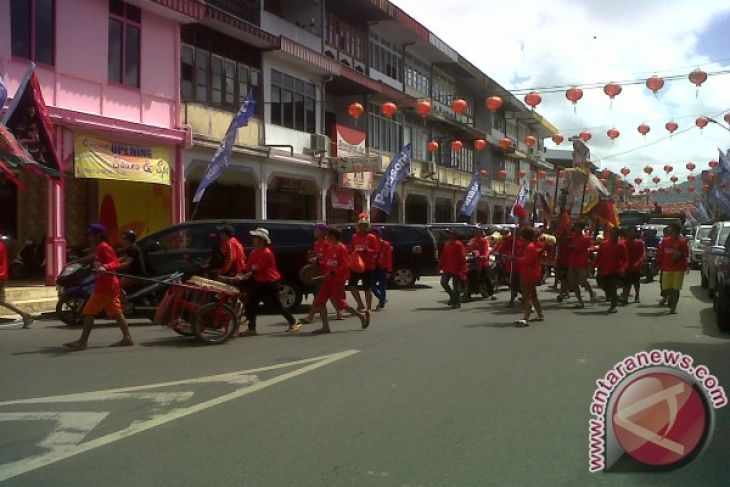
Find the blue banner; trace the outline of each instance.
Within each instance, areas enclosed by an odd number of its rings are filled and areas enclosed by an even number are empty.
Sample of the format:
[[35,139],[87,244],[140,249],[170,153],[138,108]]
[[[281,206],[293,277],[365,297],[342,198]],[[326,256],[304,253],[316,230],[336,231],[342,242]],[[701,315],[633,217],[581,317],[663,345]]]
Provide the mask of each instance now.
[[710,193],[708,197],[708,202],[717,209],[718,209],[727,216],[730,216],[730,199],[718,188],[714,188]]
[[6,86],[5,85],[1,76],[0,77],[0,108],[1,110],[4,106],[7,100],[8,95]]
[[516,222],[518,221],[517,214],[516,214],[518,207],[524,209],[527,203],[529,194],[529,189],[526,183],[523,182],[509,216]]
[[255,101],[252,94],[250,92],[246,99],[238,112],[234,117],[217,151],[213,157],[199,185],[193,198],[193,203],[198,203],[201,199],[207,187],[211,184],[226,170],[229,165],[229,160],[236,138],[238,129],[247,126],[254,113]]
[[724,153],[719,148],[719,165],[718,182],[723,183],[730,183],[730,162]]
[[476,209],[481,197],[480,184],[480,178],[477,172],[473,177],[467,188],[463,204],[460,212],[467,217],[471,217],[473,213]]
[[399,184],[411,174],[411,144],[407,144],[399,153],[395,155],[385,172],[377,188],[373,194],[372,203],[371,207],[379,209],[388,214],[390,213],[394,194]]

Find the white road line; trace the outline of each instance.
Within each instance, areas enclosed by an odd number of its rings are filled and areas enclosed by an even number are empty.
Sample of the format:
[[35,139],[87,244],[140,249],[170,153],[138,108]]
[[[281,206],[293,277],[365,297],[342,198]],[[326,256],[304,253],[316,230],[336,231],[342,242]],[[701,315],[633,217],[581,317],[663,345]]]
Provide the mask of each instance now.
[[[342,352],[324,356],[233,373],[211,376],[215,378],[257,371],[273,370],[303,364],[309,364],[303,367],[231,392],[215,398],[184,408],[176,409],[166,413],[155,416],[148,420],[136,422],[126,428],[92,440],[84,443],[61,447],[44,454],[0,466],[0,482],[85,452],[92,450],[170,422],[205,410],[225,403],[317,369],[356,354],[359,350],[347,350]],[[167,386],[194,382],[206,382],[205,378],[199,378],[192,381],[179,381],[162,383]],[[118,389],[113,391],[137,390],[151,386],[139,386],[135,388]],[[24,400],[19,402],[10,401],[2,404],[30,403],[34,400]],[[37,402],[45,402],[43,398],[38,398]],[[152,387],[161,387],[163,384],[156,384]],[[106,393],[110,391],[96,391]]]

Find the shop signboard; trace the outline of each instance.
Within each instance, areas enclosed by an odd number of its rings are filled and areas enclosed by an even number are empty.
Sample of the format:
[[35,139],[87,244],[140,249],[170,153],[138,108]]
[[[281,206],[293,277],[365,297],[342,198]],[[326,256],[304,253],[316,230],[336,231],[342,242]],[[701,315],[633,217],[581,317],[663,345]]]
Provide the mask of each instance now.
[[339,165],[344,161],[351,160],[353,164],[346,163],[343,165],[344,169],[355,169],[354,164],[361,164],[361,171],[357,172],[341,172],[339,175],[339,186],[343,188],[360,190],[368,192],[372,190],[374,175],[374,171],[362,171],[362,169],[370,169],[377,166],[374,162],[376,159],[368,157],[366,145],[366,134],[362,132],[340,125],[335,124],[333,127],[333,135],[332,140],[334,141],[333,154],[333,161],[336,169],[343,170]]
[[165,146],[129,143],[102,139],[94,136],[80,134],[75,137],[74,149],[75,173],[76,178],[85,178],[129,181],[170,185],[170,149]]

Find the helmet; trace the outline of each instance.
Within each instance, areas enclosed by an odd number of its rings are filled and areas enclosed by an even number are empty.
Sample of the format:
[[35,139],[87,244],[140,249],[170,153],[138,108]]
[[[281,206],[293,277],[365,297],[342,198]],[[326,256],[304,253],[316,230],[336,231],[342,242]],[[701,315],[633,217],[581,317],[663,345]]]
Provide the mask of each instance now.
[[137,235],[135,231],[132,229],[126,229],[121,232],[121,236],[127,240],[131,243],[135,243],[137,239]]

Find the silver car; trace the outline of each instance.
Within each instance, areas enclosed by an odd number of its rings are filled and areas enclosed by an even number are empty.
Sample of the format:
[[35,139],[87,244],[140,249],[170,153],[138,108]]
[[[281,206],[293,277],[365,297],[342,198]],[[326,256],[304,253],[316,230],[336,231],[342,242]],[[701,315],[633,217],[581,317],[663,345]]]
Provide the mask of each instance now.
[[719,256],[724,250],[724,244],[730,235],[730,221],[716,223],[712,226],[708,237],[701,240],[703,251],[702,257],[701,280],[701,287],[709,290],[709,296],[712,298],[717,287],[717,277],[716,273]]
[[703,251],[702,239],[708,238],[712,227],[712,225],[701,225],[696,228],[693,236],[689,241],[690,259],[690,263],[693,268],[697,269],[701,267]]

